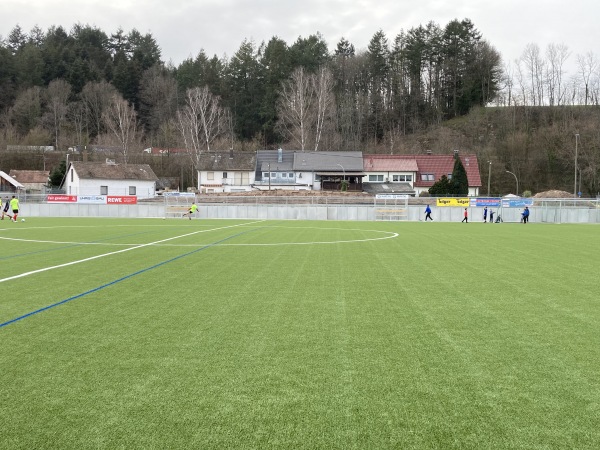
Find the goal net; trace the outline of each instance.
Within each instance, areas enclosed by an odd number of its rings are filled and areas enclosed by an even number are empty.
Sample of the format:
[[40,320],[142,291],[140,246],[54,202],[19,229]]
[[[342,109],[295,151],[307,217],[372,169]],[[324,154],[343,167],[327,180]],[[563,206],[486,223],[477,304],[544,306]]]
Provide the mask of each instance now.
[[376,221],[404,221],[408,220],[408,195],[394,194],[378,194],[375,199],[374,206],[374,217]]
[[192,203],[196,202],[196,196],[194,193],[190,193],[178,192],[179,193],[166,194],[168,195],[163,194],[165,203],[165,218],[181,218],[183,214],[187,213],[191,207]]

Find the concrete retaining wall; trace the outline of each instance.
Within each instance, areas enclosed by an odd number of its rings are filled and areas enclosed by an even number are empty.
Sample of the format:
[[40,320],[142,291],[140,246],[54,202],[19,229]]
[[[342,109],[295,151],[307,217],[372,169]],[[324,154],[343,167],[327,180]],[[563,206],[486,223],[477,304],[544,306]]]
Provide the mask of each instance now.
[[[370,205],[267,205],[245,204],[216,204],[204,205],[200,204],[198,218],[286,220],[331,220],[354,221],[374,221],[377,207]],[[144,218],[165,217],[165,204],[108,205],[21,203],[21,217],[99,217]],[[600,223],[600,208],[562,207],[531,207],[530,222],[569,223]],[[464,209],[452,207],[432,207],[432,215],[435,222],[461,222]],[[505,208],[499,211],[505,222],[519,222],[522,210],[517,208]],[[407,221],[424,220],[424,206],[408,206]],[[469,222],[483,222],[483,208],[469,208]]]

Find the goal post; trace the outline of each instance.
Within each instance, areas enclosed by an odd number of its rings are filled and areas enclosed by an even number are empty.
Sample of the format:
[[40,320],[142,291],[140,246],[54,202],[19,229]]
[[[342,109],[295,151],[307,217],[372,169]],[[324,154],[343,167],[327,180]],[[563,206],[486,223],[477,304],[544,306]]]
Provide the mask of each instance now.
[[196,195],[193,193],[179,192],[167,193],[163,193],[165,205],[165,218],[181,218],[183,214],[187,213],[191,207],[192,203],[196,202]]
[[374,201],[374,221],[408,221],[408,195],[398,194],[377,194]]

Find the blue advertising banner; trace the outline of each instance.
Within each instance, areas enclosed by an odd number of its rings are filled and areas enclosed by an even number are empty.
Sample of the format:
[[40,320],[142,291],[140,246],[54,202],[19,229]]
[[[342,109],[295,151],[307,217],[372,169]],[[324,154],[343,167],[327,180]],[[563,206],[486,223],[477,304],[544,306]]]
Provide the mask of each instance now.
[[499,207],[500,205],[500,198],[474,198],[476,199],[471,199],[471,206],[478,207]]
[[518,199],[502,199],[502,207],[513,208],[522,208],[526,206],[528,206],[528,207],[533,205],[533,199],[529,198],[520,198]]

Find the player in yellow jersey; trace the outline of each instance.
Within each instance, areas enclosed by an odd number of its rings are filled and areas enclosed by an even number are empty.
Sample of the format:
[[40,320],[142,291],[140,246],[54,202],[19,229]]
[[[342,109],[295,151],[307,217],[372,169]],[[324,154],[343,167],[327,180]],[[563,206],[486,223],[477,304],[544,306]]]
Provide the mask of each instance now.
[[198,206],[193,202],[187,213],[183,214],[182,217],[188,216],[191,221],[191,216],[197,212],[198,208]]

